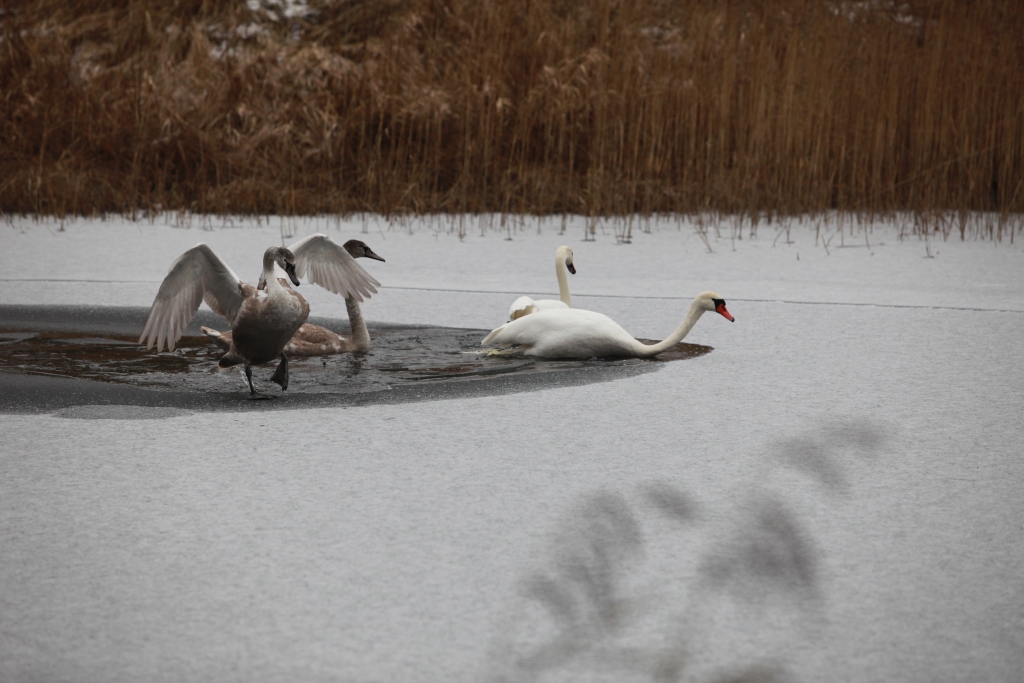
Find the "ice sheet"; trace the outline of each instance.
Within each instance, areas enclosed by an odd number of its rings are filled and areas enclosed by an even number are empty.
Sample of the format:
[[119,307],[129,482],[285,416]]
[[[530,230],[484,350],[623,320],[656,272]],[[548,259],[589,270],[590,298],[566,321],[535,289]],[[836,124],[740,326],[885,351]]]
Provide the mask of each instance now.
[[[0,417],[5,445],[0,464],[0,680],[138,681],[457,680],[710,680],[719,675],[776,675],[783,680],[1018,680],[1024,664],[1023,440],[1024,253],[1019,243],[939,242],[899,241],[896,228],[880,226],[868,236],[871,248],[814,247],[814,226],[791,230],[791,245],[762,228],[760,239],[702,241],[671,222],[618,246],[610,229],[583,243],[581,220],[569,230],[457,236],[414,224],[412,234],[355,221],[330,235],[362,238],[388,261],[363,263],[386,286],[363,309],[369,320],[488,328],[499,324],[516,295],[554,294],[553,251],[562,242],[573,247],[578,274],[570,279],[574,304],[608,313],[636,335],[657,338],[674,329],[694,293],[712,287],[726,298],[737,323],[706,315],[686,341],[712,345],[714,353],[648,374],[608,383],[465,400],[257,414],[76,414]],[[242,277],[254,280],[263,248],[282,241],[276,219],[272,226],[203,230],[117,221],[78,221],[59,233],[55,224],[20,221],[3,229],[1,303],[148,304],[173,257],[200,240],[209,243]],[[317,315],[344,315],[343,303],[305,284]]]

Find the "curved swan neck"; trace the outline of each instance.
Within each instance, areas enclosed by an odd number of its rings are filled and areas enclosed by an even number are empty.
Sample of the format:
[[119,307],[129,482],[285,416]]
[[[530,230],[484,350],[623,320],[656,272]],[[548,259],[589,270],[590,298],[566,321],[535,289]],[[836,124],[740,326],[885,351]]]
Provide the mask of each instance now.
[[347,297],[345,301],[351,329],[351,340],[355,346],[355,350],[362,351],[369,350],[371,344],[369,334],[358,303],[352,297]]
[[559,298],[565,305],[571,308],[571,302],[566,272],[566,258],[564,254],[560,252],[556,255],[556,264],[555,262],[556,275],[559,287]]
[[274,268],[275,264],[275,259],[273,254],[268,251],[263,258],[263,271],[260,279],[265,283],[267,295],[284,289],[278,281]]
[[662,352],[678,344],[690,331],[705,311],[696,298],[691,304],[686,316],[673,333],[657,344],[647,345],[635,340],[636,346],[636,355],[640,357],[650,357]]

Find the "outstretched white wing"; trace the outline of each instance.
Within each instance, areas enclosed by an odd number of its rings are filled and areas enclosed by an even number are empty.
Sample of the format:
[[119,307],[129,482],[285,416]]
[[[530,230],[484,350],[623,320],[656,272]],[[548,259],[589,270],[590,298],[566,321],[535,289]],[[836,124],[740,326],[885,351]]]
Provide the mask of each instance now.
[[232,322],[243,301],[239,287],[240,279],[206,244],[200,243],[177,258],[170,268],[158,291],[139,341],[149,348],[155,347],[158,353],[166,343],[168,350],[172,350],[185,329],[194,317],[202,301],[206,302],[213,311]]
[[297,277],[308,277],[309,281],[319,285],[330,291],[359,302],[377,292],[376,287],[381,284],[367,273],[343,247],[332,241],[328,236],[321,234],[314,234],[299,241],[288,247],[295,257]]

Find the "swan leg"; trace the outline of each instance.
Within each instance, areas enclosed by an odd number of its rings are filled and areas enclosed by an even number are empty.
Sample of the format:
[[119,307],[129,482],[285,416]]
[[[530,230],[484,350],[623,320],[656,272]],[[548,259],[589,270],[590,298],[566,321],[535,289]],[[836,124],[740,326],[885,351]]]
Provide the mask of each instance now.
[[244,373],[250,389],[250,396],[255,396],[257,393],[253,385],[252,380],[252,375],[251,366],[247,363],[245,363],[244,368]]
[[273,396],[257,392],[254,387],[252,380],[252,374],[251,367],[247,362],[244,367],[244,372],[250,388],[250,392],[249,399],[255,399],[264,400],[273,398]]
[[279,384],[283,391],[287,389],[289,376],[288,367],[288,359],[283,352],[281,355],[281,361],[271,379],[271,381]]

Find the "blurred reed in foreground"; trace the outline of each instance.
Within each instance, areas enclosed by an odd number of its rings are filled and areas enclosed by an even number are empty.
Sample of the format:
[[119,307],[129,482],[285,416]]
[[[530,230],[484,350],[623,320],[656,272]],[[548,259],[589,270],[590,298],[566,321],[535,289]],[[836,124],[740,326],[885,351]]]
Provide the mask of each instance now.
[[915,2],[798,0],[673,2],[668,0],[532,0],[520,3],[441,0],[317,1],[289,6],[268,0],[229,4],[198,0],[117,2],[38,0],[0,11],[0,209],[3,213],[81,214],[158,210],[243,214],[482,212],[615,216],[708,212],[789,215],[837,210],[870,215],[905,210],[920,216],[960,216],[963,236],[970,211],[994,212],[1017,226],[1024,204],[1024,15],[1015,3],[992,0]]

